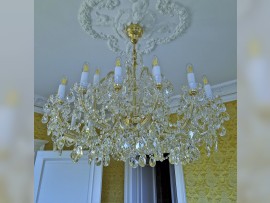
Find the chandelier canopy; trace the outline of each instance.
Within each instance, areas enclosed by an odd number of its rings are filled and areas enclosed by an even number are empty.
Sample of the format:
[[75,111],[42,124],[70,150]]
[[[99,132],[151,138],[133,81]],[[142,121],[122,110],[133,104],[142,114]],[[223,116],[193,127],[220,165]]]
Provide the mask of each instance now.
[[109,72],[105,78],[100,79],[99,70],[97,70],[92,83],[88,83],[88,76],[89,66],[85,62],[79,85],[75,83],[65,98],[67,78],[62,79],[57,95],[51,95],[44,107],[43,123],[47,123],[48,133],[51,137],[55,148],[61,153],[65,146],[74,148],[71,154],[71,159],[76,163],[84,154],[88,154],[89,164],[93,161],[98,165],[108,166],[111,158],[129,163],[133,167],[149,165],[153,168],[157,161],[168,159],[171,164],[186,164],[198,159],[200,155],[200,148],[204,147],[209,156],[213,148],[217,151],[218,137],[226,135],[226,130],[223,126],[224,121],[230,120],[220,96],[213,96],[210,84],[204,75],[202,84],[196,82],[192,64],[187,65],[187,77],[189,86],[183,86],[177,108],[171,109],[170,104],[170,98],[173,93],[173,86],[161,73],[157,58],[153,58],[152,71],[147,67],[138,67],[136,45],[143,34],[143,27],[135,22],[125,26],[125,32],[133,46],[132,63],[127,63],[125,69],[121,65],[121,60],[117,58],[114,72]]

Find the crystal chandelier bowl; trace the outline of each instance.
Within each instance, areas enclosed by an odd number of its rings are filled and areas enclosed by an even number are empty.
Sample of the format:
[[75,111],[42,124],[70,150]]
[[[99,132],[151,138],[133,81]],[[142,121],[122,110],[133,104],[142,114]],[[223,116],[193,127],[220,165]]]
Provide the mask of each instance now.
[[143,28],[138,24],[131,24],[126,27],[125,31],[133,45],[132,64],[127,64],[124,70],[121,66],[120,58],[116,60],[115,72],[109,72],[105,78],[99,79],[99,69],[95,73],[93,83],[88,83],[88,64],[84,64],[80,84],[75,83],[65,98],[66,78],[62,80],[57,95],[51,95],[44,109],[43,123],[47,123],[48,133],[51,137],[55,148],[61,153],[65,146],[73,148],[71,159],[76,163],[86,153],[89,159],[89,164],[93,161],[98,165],[108,166],[111,158],[129,163],[133,167],[149,165],[154,168],[156,161],[169,159],[170,164],[189,163],[200,158],[200,146],[204,146],[209,156],[213,148],[217,151],[218,135],[224,136],[226,131],[222,124],[229,119],[225,106],[220,98],[212,95],[211,87],[206,77],[203,78],[203,85],[196,83],[192,65],[188,65],[187,69],[189,85],[182,88],[181,96],[177,108],[173,110],[170,106],[170,98],[173,92],[173,86],[160,72],[157,57],[154,58],[152,72],[146,67],[138,67],[137,62],[136,44],[143,34]]

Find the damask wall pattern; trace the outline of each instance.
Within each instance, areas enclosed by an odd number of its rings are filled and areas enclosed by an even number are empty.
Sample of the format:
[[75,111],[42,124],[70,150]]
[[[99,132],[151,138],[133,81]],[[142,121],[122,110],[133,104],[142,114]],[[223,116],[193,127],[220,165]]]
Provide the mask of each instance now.
[[187,165],[183,166],[186,189],[187,203],[231,203],[236,202],[237,198],[237,101],[226,103],[227,110],[230,115],[230,119],[225,125],[227,130],[227,134],[223,137],[219,137],[219,145],[218,152],[212,152],[211,156],[207,157],[206,153],[202,153],[202,158],[192,164]]
[[124,203],[124,162],[120,161],[111,160],[110,165],[107,167],[103,167],[102,187],[101,203]]
[[41,121],[43,115],[38,113],[34,113],[34,138],[36,139],[45,140],[49,142],[46,144],[44,149],[47,150],[52,150],[53,148],[53,143],[50,138],[52,137],[48,136],[47,135],[47,128],[45,123],[44,125]]

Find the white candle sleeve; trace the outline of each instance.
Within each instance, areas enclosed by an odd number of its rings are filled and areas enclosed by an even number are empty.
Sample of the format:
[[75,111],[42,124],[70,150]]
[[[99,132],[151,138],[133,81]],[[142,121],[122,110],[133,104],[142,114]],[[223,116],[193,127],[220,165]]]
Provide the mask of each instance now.
[[187,77],[189,85],[189,87],[192,89],[196,89],[197,87],[196,80],[195,82],[195,77],[194,73],[189,73],[188,72]]
[[204,84],[204,90],[207,98],[210,99],[213,97],[212,88],[211,90],[211,85],[210,84],[206,84],[205,86]]
[[114,82],[117,84],[122,84],[122,68],[118,66],[116,66],[115,69],[114,78]]
[[88,76],[89,72],[82,72],[81,76],[80,85],[81,87],[86,88],[88,85]]
[[98,85],[100,80],[99,74],[94,74],[93,84],[96,85]]
[[60,84],[58,90],[58,96],[62,101],[64,99],[65,95],[65,91],[66,85],[62,84]]
[[152,73],[156,81],[156,83],[161,83],[162,82],[161,77],[161,75],[160,66],[154,66],[152,69]]

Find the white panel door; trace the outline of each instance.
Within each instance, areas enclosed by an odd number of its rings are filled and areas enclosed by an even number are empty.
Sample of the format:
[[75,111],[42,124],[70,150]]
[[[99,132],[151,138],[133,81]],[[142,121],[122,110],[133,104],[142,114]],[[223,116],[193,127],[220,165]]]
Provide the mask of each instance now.
[[34,179],[35,187],[34,189],[35,203],[100,203],[101,199],[102,175],[102,166],[97,167],[93,162],[89,166],[87,157],[85,156],[80,159],[78,163],[73,163],[70,157],[70,151],[65,151],[60,157],[57,152],[45,151],[38,151],[35,164],[34,173]]

